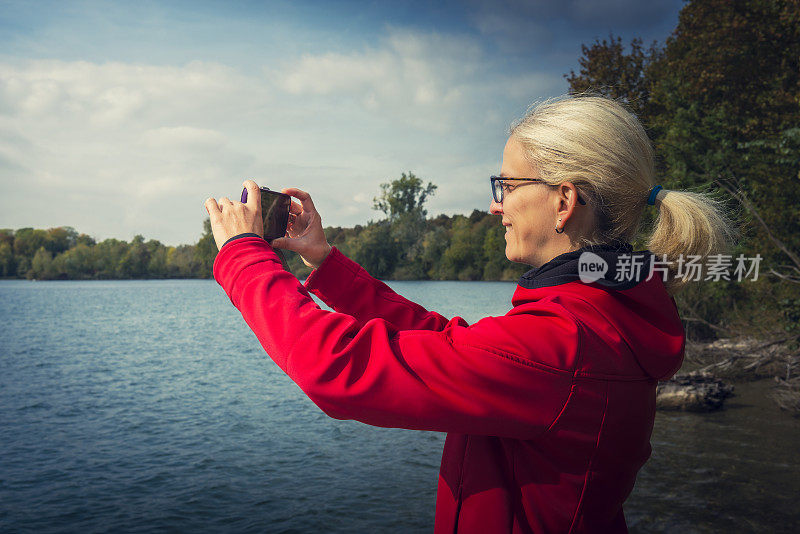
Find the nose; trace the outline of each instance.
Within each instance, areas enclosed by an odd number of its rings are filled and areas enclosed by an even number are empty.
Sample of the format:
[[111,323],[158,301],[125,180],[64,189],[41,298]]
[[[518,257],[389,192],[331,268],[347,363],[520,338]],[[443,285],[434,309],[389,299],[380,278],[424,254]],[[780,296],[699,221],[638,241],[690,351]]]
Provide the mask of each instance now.
[[502,212],[502,204],[498,203],[492,197],[492,200],[490,204],[490,213],[495,215],[503,213]]

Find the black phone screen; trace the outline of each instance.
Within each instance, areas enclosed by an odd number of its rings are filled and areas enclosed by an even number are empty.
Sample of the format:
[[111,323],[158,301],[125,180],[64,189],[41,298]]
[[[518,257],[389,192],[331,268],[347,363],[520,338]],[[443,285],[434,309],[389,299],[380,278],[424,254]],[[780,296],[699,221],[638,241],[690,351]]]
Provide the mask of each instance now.
[[269,241],[286,235],[291,199],[289,195],[269,190],[261,189],[261,206],[263,219],[264,235],[264,239]]

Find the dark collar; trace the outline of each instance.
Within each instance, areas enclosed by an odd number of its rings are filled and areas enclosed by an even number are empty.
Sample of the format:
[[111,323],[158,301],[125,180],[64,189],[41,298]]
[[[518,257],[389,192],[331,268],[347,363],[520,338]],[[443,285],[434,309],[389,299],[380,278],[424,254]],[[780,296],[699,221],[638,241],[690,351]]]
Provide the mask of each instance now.
[[577,250],[559,255],[541,266],[524,273],[517,284],[528,289],[534,289],[558,285],[579,280],[589,283],[594,282],[605,287],[619,290],[630,289],[649,276],[652,252],[646,250],[634,252],[630,243],[616,242],[611,244],[590,245]]

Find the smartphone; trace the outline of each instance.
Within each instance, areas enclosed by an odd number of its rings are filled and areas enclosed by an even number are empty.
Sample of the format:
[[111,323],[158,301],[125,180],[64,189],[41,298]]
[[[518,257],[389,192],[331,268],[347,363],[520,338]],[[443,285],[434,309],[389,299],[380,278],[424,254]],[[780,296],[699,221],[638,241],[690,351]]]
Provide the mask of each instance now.
[[[262,215],[263,219],[264,239],[268,241],[285,236],[286,234],[290,211],[291,199],[290,195],[270,190],[268,187],[260,187]],[[248,194],[246,189],[244,189],[241,198],[241,203],[246,203]]]

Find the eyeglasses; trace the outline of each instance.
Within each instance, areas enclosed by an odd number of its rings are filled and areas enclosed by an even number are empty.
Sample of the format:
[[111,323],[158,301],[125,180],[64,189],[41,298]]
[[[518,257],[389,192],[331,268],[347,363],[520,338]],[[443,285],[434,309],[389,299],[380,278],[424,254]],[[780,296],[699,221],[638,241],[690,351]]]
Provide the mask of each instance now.
[[[547,185],[551,185],[539,178],[519,178],[496,176],[491,176],[490,179],[493,197],[495,202],[499,204],[503,203],[504,192],[511,192],[518,187],[526,184],[521,184],[514,186],[504,183],[510,181],[527,181],[533,183],[544,183]],[[586,203],[581,197],[579,193],[576,198],[581,205],[586,205]]]

